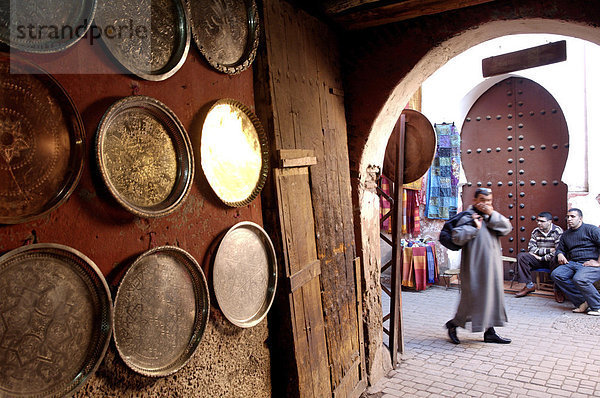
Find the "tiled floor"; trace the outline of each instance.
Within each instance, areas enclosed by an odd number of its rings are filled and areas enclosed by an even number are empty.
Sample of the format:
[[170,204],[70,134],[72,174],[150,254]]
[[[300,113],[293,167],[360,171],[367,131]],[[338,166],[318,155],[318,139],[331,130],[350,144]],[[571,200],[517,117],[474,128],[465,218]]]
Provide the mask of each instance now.
[[462,340],[460,345],[450,344],[444,323],[453,316],[459,297],[458,290],[435,286],[420,292],[402,292],[405,347],[405,353],[397,368],[369,389],[365,395],[372,398],[419,397],[600,397],[600,317],[572,313],[570,302],[556,303],[552,297],[529,296],[517,299],[511,294],[504,295],[509,323],[496,331],[502,336],[511,338],[513,342],[508,345],[485,344],[482,340],[482,333],[472,333],[464,329],[458,329],[458,337]]

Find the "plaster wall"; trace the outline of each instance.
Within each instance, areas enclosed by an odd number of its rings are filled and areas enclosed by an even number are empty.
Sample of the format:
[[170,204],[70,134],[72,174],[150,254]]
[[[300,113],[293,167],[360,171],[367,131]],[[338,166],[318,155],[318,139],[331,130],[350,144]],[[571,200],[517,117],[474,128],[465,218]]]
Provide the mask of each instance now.
[[[86,153],[83,174],[75,191],[63,205],[42,218],[22,224],[0,226],[0,253],[16,248],[27,241],[58,243],[73,247],[91,258],[100,267],[114,293],[118,275],[132,259],[151,247],[169,244],[178,246],[187,251],[203,266],[210,290],[211,273],[206,260],[210,259],[210,247],[220,234],[239,221],[252,221],[262,225],[261,198],[241,208],[230,208],[221,203],[208,185],[196,155],[196,172],[190,195],[182,206],[169,216],[153,219],[139,218],[122,209],[107,192],[95,166],[94,141],[97,126],[106,109],[118,99],[131,95],[146,95],[156,98],[172,109],[182,122],[196,148],[200,139],[201,109],[215,99],[233,98],[253,108],[253,76],[251,70],[232,76],[219,73],[211,69],[193,45],[182,68],[173,76],[162,82],[146,81],[124,73],[107,54],[103,46],[82,40],[73,47],[53,56],[31,56],[34,61],[54,71],[68,70],[70,74],[53,74],[70,95],[82,116],[86,132]],[[213,295],[207,329],[195,355],[179,372],[165,378],[149,378],[140,376],[127,368],[120,359],[112,343],[100,367],[76,395],[81,396],[128,396],[269,397],[271,393],[270,360],[267,320],[250,329],[240,329],[224,318]],[[85,66],[92,63],[97,74],[88,74]]]
[[[365,290],[363,296],[363,317],[367,325],[375,325],[382,316],[380,302],[371,298],[381,294],[381,287],[376,270],[380,267],[379,246],[372,243],[378,240],[379,230],[377,213],[378,202],[371,201],[368,186],[370,170],[381,166],[386,144],[396,121],[413,92],[433,73],[452,58],[473,46],[493,38],[520,33],[554,33],[576,37],[596,43],[600,42],[600,9],[595,1],[585,0],[562,1],[539,0],[499,1],[399,23],[359,31],[344,36],[344,44],[346,109],[349,134],[350,166],[353,179],[356,236],[361,238],[356,247],[364,263]],[[375,355],[382,344],[382,330],[366,327],[367,366],[369,370],[382,368],[379,361],[384,359]],[[372,376],[370,382],[377,381]]]

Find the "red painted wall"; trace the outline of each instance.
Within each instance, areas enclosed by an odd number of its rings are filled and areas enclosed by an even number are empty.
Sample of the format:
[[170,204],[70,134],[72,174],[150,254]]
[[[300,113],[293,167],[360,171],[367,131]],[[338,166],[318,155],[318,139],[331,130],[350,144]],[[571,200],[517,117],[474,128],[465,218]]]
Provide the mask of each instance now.
[[233,77],[212,70],[200,55],[193,42],[185,64],[175,75],[162,82],[145,81],[133,75],[119,73],[119,67],[99,43],[90,44],[83,38],[72,48],[57,54],[49,61],[44,57],[31,57],[48,70],[56,70],[63,65],[83,65],[94,62],[94,67],[111,74],[94,75],[84,74],[54,75],[73,99],[85,125],[87,153],[82,177],[76,189],[67,202],[44,217],[24,224],[0,226],[0,253],[21,246],[34,230],[38,241],[64,244],[77,249],[92,259],[106,276],[117,265],[125,260],[146,250],[151,246],[170,244],[179,246],[190,253],[201,263],[210,244],[221,232],[240,221],[248,220],[262,224],[260,197],[243,208],[230,208],[221,203],[209,186],[203,174],[198,157],[196,157],[196,174],[190,194],[182,206],[169,216],[153,219],[141,219],[121,208],[110,196],[97,172],[93,149],[97,125],[108,107],[118,99],[134,94],[154,97],[172,109],[182,122],[193,142],[198,140],[198,132],[190,129],[199,110],[209,102],[221,98],[233,98],[253,108],[253,78],[251,69]]

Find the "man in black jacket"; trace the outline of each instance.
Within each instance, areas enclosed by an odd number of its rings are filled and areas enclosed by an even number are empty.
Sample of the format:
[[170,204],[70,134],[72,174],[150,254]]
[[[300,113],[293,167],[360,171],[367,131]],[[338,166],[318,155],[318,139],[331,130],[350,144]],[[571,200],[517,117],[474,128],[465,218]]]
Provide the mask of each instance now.
[[567,224],[568,228],[562,235],[556,250],[557,259],[559,266],[552,272],[551,277],[576,308],[572,312],[581,313],[586,312],[590,315],[600,316],[600,294],[593,284],[600,279],[600,228],[592,225],[583,223],[581,210],[576,208],[570,208],[567,214]]

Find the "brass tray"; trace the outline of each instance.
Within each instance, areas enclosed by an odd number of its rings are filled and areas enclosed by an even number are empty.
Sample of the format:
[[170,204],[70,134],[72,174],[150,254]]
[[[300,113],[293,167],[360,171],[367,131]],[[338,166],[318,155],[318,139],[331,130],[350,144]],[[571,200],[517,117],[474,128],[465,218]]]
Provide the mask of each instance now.
[[157,81],[164,80],[176,73],[184,63],[190,47],[190,29],[186,13],[186,9],[181,0],[142,0],[138,1],[118,0],[99,0],[98,8],[94,23],[103,33],[102,40],[114,59],[130,72],[146,80]]
[[18,248],[0,257],[0,341],[0,396],[39,397],[59,397],[71,395],[85,383],[102,361],[110,340],[112,319],[112,301],[108,286],[101,272],[89,258],[72,248],[56,244],[35,244]]
[[99,124],[96,142],[96,155],[102,177],[111,193],[118,202],[129,211],[141,217],[157,217],[169,214],[182,204],[188,194],[192,184],[194,172],[194,161],[190,140],[183,126],[174,113],[158,100],[143,96],[131,96],[118,101],[109,108]]
[[248,328],[256,325],[265,317],[271,306],[275,295],[277,280],[277,267],[275,253],[271,240],[263,229],[257,224],[250,222],[240,222],[231,228],[222,239],[215,255],[213,269],[213,278],[214,292],[219,306],[226,318],[239,327]]
[[259,120],[253,112],[244,105],[237,101],[229,99],[223,99],[215,102],[209,110],[202,126],[200,149],[201,165],[208,182],[218,197],[226,204],[233,207],[245,206],[257,197],[264,186],[268,172],[268,149],[266,135]]
[[248,68],[255,58],[260,36],[259,32],[260,28],[258,10],[255,0],[185,0],[190,18],[194,40],[200,51],[210,65],[221,72],[229,74],[237,74]]
[[1,0],[0,5],[0,42],[22,51],[34,53],[52,53],[64,50],[74,44],[86,34],[92,23],[96,9],[96,0]]
[[157,377],[172,374],[185,365],[197,349],[207,325],[209,314],[209,295],[207,283],[203,272],[194,258],[182,249],[171,246],[153,248],[138,257],[128,270],[120,283],[115,300],[113,332],[117,349],[124,362],[133,370],[143,375]]
[[37,67],[16,57],[9,58],[8,54],[0,54],[0,224],[13,224],[26,222],[50,212],[66,201],[75,189],[82,173],[85,149],[84,139],[85,133],[82,120],[73,102],[66,92],[54,78]]

